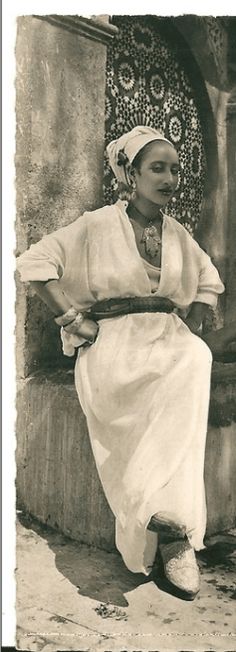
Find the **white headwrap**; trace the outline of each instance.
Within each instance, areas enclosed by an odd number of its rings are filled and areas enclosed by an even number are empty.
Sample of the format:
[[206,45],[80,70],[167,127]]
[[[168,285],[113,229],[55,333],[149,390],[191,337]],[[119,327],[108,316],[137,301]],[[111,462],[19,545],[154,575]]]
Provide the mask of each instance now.
[[174,147],[172,143],[159,131],[150,127],[141,125],[135,127],[130,131],[124,134],[119,138],[110,142],[107,147],[107,152],[110,165],[118,181],[127,184],[127,177],[125,173],[127,163],[131,164],[137,154],[146,144],[156,140],[160,141],[165,141]]

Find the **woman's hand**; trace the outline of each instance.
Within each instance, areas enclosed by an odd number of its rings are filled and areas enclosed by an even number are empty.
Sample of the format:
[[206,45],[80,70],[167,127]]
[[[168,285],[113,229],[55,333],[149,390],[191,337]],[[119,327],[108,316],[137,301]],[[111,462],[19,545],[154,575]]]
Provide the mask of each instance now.
[[94,343],[98,334],[99,326],[97,323],[92,320],[85,317],[81,324],[79,325],[74,322],[74,321],[64,327],[64,330],[68,333],[80,336],[87,340],[90,343]]
[[188,318],[183,319],[184,322],[188,327],[192,333],[197,335],[201,335],[199,328],[199,326],[195,321],[190,318],[186,317]]
[[193,334],[195,334],[199,336],[201,336],[201,326],[208,309],[208,305],[200,302],[194,302],[192,305],[190,310],[186,318],[183,318],[184,323],[186,324]]

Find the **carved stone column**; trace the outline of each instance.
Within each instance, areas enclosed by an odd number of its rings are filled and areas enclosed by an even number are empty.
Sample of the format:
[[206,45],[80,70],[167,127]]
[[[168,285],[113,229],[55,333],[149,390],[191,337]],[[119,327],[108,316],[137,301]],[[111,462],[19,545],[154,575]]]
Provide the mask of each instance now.
[[[92,19],[57,15],[53,16],[23,16],[18,18],[16,49],[17,72],[16,79],[16,113],[17,119],[16,142],[17,230],[17,253],[21,253],[45,234],[72,222],[86,210],[92,210],[102,205],[103,201],[102,185],[103,181],[105,103],[106,65],[106,53],[107,45],[118,29],[109,24],[107,16]],[[68,359],[62,356],[59,336],[47,307],[19,283],[17,298],[18,317],[17,324],[17,365],[19,374],[22,378],[41,367],[68,365]]]
[[232,91],[228,102],[227,113],[227,145],[228,167],[228,227],[227,250],[226,273],[226,301],[225,324],[236,319],[236,85]]

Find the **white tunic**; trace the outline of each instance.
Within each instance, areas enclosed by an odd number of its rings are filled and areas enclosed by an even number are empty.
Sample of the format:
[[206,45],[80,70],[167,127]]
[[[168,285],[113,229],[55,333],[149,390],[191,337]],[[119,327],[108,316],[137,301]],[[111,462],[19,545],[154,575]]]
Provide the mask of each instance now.
[[[91,443],[98,471],[107,499],[116,518],[116,544],[128,568],[135,572],[149,573],[156,553],[157,535],[146,529],[150,519],[155,512],[169,512],[186,525],[189,539],[195,549],[202,549],[206,523],[206,511],[203,473],[210,386],[211,354],[206,344],[198,337],[193,335],[177,314],[156,313],[127,315],[100,321],[99,335],[94,345],[80,350],[75,367],[75,383],[83,411],[86,415]],[[83,215],[72,224],[46,236],[18,259],[18,268],[24,281],[58,278],[63,290],[78,309],[84,310],[98,300],[114,297],[141,296],[155,295],[170,298],[179,309],[187,309],[194,300],[216,306],[217,294],[225,290],[217,271],[207,255],[180,224],[168,215],[164,217],[162,243],[162,264],[159,282],[154,286],[151,271],[140,256],[124,202],[120,202]],[[64,349],[70,356],[81,339],[63,334]]]

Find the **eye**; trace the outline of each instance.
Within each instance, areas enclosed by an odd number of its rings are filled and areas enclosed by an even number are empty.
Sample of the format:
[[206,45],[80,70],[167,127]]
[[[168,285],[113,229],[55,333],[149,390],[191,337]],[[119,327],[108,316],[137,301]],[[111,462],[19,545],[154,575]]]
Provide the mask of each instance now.
[[151,169],[154,173],[159,173],[163,171],[163,166],[161,165],[154,165],[156,166],[152,166]]
[[175,166],[171,168],[171,171],[173,175],[178,175],[179,171],[179,166]]

